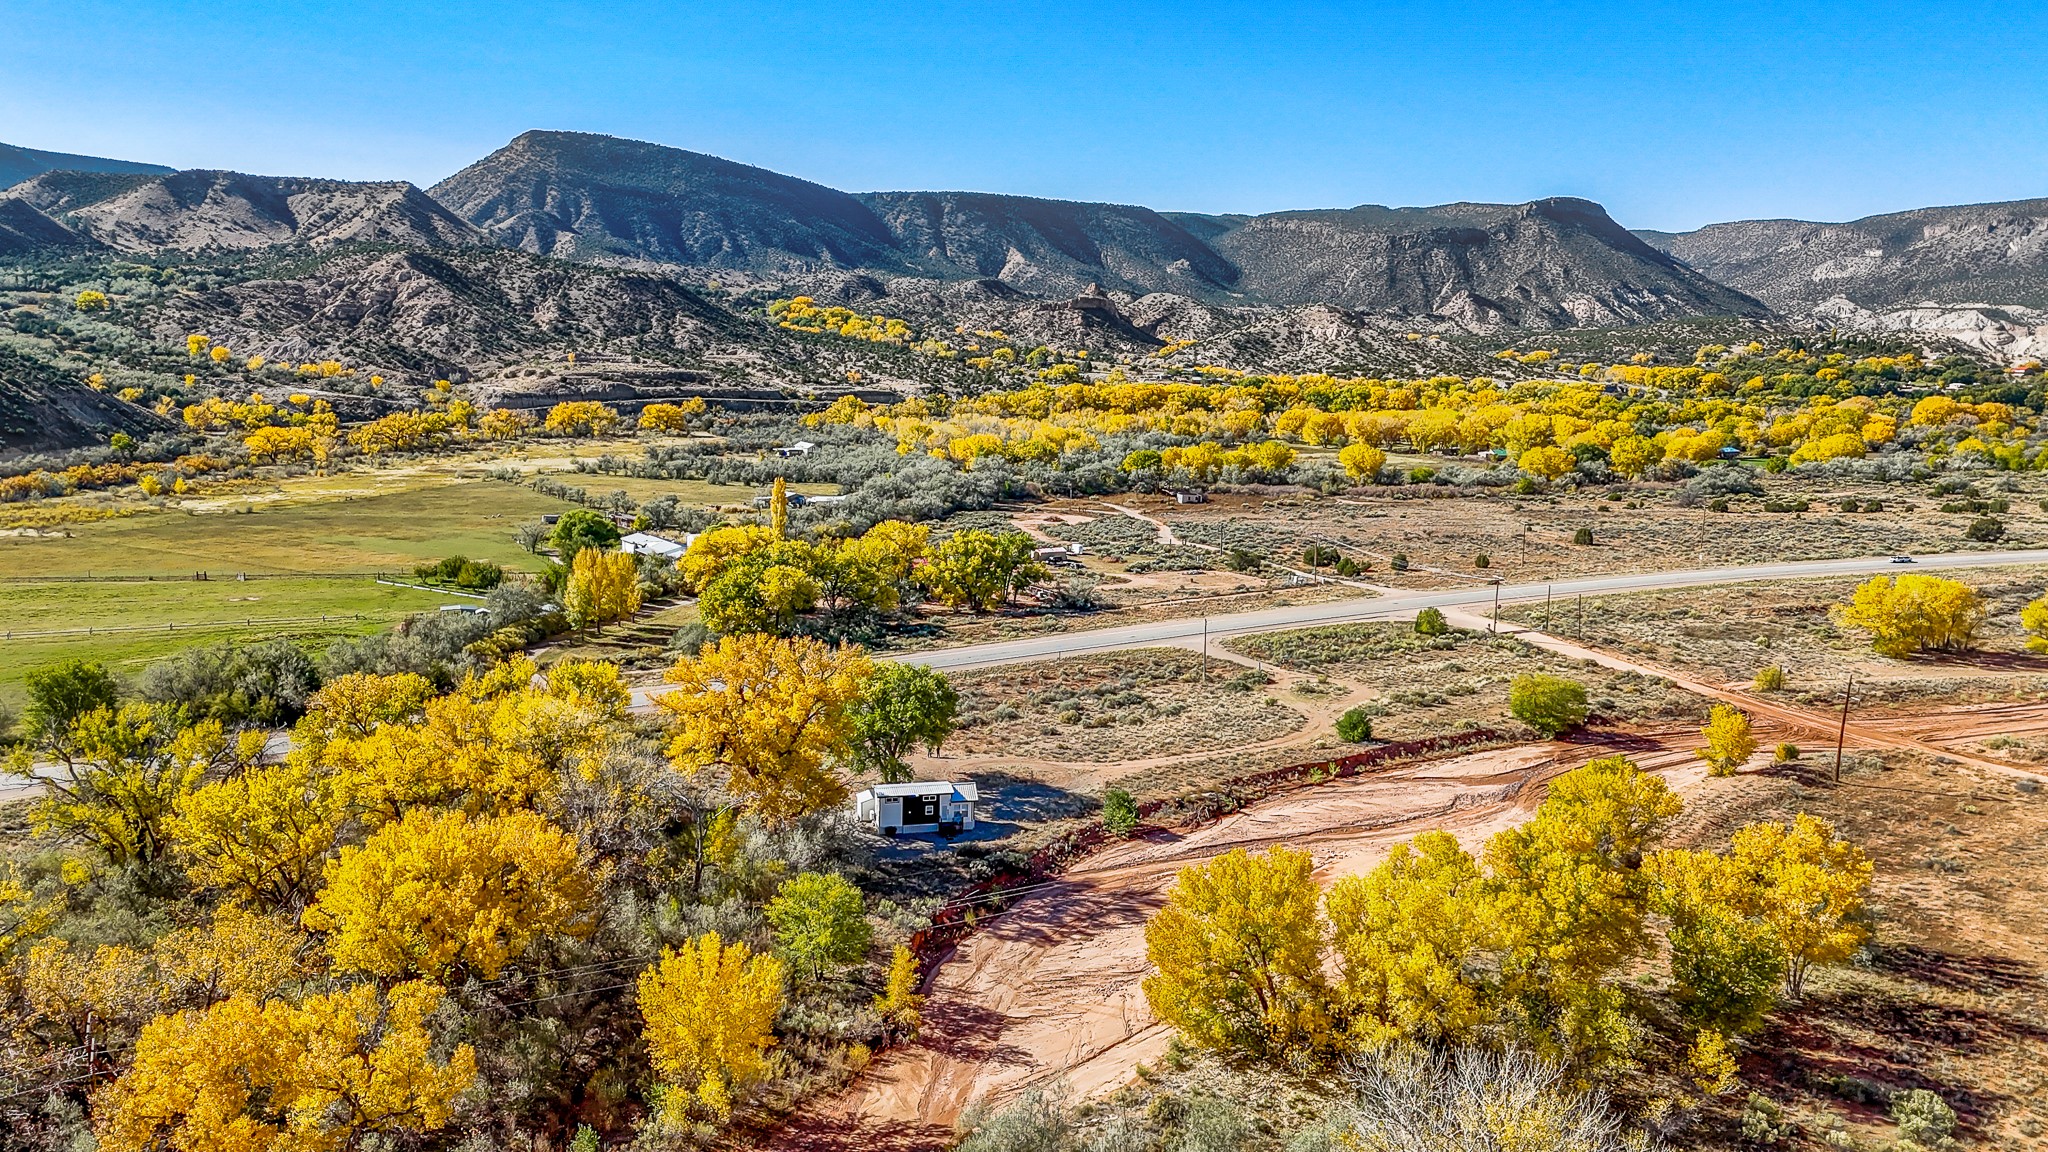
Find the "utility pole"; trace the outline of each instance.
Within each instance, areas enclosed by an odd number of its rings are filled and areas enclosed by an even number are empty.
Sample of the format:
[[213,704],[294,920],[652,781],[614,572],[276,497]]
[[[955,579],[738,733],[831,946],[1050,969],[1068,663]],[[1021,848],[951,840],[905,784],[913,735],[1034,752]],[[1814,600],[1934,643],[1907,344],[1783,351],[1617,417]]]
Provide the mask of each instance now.
[[1584,626],[1583,593],[1579,593],[1577,597],[1577,638],[1581,643],[1584,639]]
[[1545,631],[1550,633],[1552,624],[1551,612],[1552,610],[1552,586],[1546,584]]
[[1834,783],[1840,784],[1845,735],[1853,685],[1853,668],[1845,684],[1844,695],[1834,762]]
[[1202,622],[1203,626],[1201,657],[1202,683],[1207,684],[1207,655],[1208,633],[1208,619],[1205,615]]
[[1501,582],[1499,578],[1495,578],[1492,582],[1494,595],[1493,613],[1490,625],[1490,633],[1497,633],[1499,620],[1499,599]]

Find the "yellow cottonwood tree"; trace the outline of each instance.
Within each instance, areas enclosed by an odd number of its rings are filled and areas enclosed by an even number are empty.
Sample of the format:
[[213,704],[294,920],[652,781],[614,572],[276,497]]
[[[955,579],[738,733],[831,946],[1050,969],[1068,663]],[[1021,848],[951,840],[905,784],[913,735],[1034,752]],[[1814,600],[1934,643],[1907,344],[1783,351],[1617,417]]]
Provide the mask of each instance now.
[[1370,480],[1376,477],[1387,461],[1387,455],[1381,448],[1365,443],[1354,443],[1345,446],[1338,454],[1339,462],[1353,480]]
[[590,931],[594,883],[575,838],[531,811],[473,820],[461,813],[414,810],[357,846],[345,847],[328,869],[328,884],[302,918],[307,928],[330,933],[327,943],[336,969],[389,977],[414,974],[438,977],[459,969],[490,979],[544,935],[584,936]]
[[1710,776],[1731,776],[1755,752],[1756,744],[1748,717],[1738,709],[1727,705],[1714,705],[1702,732],[1706,745],[1695,753],[1708,763]]
[[554,405],[543,420],[545,430],[559,435],[578,436],[600,435],[613,429],[621,421],[618,413],[598,401],[567,401]]
[[206,785],[178,799],[166,830],[193,881],[262,910],[295,912],[305,906],[320,885],[325,861],[334,849],[349,812],[347,781],[309,767],[303,756],[285,763],[253,769],[233,778]]
[[667,753],[670,763],[687,775],[714,766],[727,774],[727,786],[768,823],[784,823],[845,800],[846,784],[827,764],[828,757],[844,748],[852,724],[847,709],[858,699],[872,666],[858,648],[832,648],[809,638],[784,639],[760,633],[723,637],[696,657],[679,660],[664,677],[675,688],[655,699],[672,717]]
[[96,1134],[103,1152],[266,1152],[345,1152],[376,1136],[402,1140],[436,1131],[452,1121],[454,1101],[477,1079],[474,1052],[461,1044],[444,1063],[433,1060],[426,1020],[444,996],[439,988],[417,982],[395,986],[386,997],[367,984],[308,999],[300,1006],[238,994],[208,1008],[159,1018],[143,1029],[131,1068],[107,1092],[96,1112]]
[[694,1101],[722,1120],[729,1118],[738,1095],[767,1074],[767,1050],[775,1044],[774,1023],[783,1001],[784,965],[772,955],[755,956],[743,942],[725,943],[716,932],[705,933],[679,949],[664,949],[660,962],[640,975],[637,990],[649,1053],[657,1077],[670,1089],[664,1103],[669,1118],[680,1121]]
[[1771,820],[1746,826],[1734,835],[1729,861],[1742,874],[1741,898],[1749,910],[1771,925],[1783,950],[1785,993],[1793,999],[1802,996],[1805,978],[1813,965],[1838,963],[1848,958],[1869,935],[1863,911],[1874,867],[1862,848],[1838,838],[1830,821],[1800,813],[1789,826]]
[[1471,975],[1471,959],[1492,945],[1491,913],[1479,865],[1448,832],[1431,831],[1392,849],[1387,859],[1369,873],[1340,880],[1325,898],[1341,968],[1340,997],[1352,1035],[1371,1048],[1396,1040],[1457,1044],[1469,1040],[1490,1017],[1489,989]]
[[262,749],[263,733],[246,733],[230,741],[217,720],[182,728],[179,712],[165,706],[137,704],[114,709],[100,708],[76,719],[58,748],[60,771],[39,776],[46,793],[31,811],[31,822],[39,829],[83,840],[97,847],[115,866],[154,862],[167,852],[165,829],[177,802],[212,776],[255,759]]
[[1660,779],[1643,773],[1625,756],[1601,758],[1552,781],[1534,819],[1489,838],[1484,857],[1491,881],[1494,917],[1501,940],[1500,968],[1505,994],[1519,1016],[1523,1039],[1542,1052],[1565,1058],[1596,1061],[1626,1045],[1631,1034],[1622,999],[1607,978],[1647,949],[1648,883],[1639,866],[1682,804]]
[[583,548],[573,558],[565,595],[564,606],[571,622],[578,627],[598,626],[632,616],[641,605],[636,556],[622,552],[610,552],[597,548]]
[[907,946],[899,944],[894,948],[889,969],[885,979],[883,992],[874,998],[872,1008],[902,1037],[914,1036],[921,1023],[921,1013],[924,997],[917,993],[919,980],[915,956]]
[[1989,613],[1979,594],[1961,582],[1933,576],[1909,574],[1894,578],[1877,575],[1858,587],[1847,605],[1836,605],[1832,612],[1837,622],[1870,632],[1874,649],[1883,655],[1902,659],[1920,651],[1967,651],[1974,645],[1976,632]]
[[189,984],[206,1006],[234,996],[267,999],[289,981],[306,972],[301,958],[308,941],[289,921],[228,904],[217,909],[208,927],[179,929],[159,939],[153,949],[158,966],[168,975]]
[[1239,849],[1182,870],[1168,893],[1166,905],[1146,924],[1147,958],[1158,971],[1144,980],[1143,991],[1155,1014],[1200,1046],[1271,1055],[1296,1046],[1314,1046],[1327,1039],[1321,968],[1322,931],[1312,857],[1306,852],[1276,846],[1258,857]]

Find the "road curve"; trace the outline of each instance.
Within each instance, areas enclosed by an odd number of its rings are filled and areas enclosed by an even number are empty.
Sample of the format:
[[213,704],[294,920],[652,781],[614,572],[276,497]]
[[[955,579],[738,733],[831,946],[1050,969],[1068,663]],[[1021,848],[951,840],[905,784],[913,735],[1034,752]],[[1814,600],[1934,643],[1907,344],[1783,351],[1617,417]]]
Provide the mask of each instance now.
[[[1056,658],[1070,654],[1158,646],[1188,646],[1206,634],[1212,640],[1238,635],[1405,616],[1426,607],[1467,607],[1494,603],[1493,585],[1352,599],[1070,632],[1016,640],[894,654],[878,654],[877,659],[922,665],[940,670],[959,670]],[[1574,578],[1540,583],[1505,583],[1498,588],[1501,603],[1602,594],[1769,580],[2048,563],[2048,549],[1919,555],[1910,566],[1887,556],[1792,562]]]

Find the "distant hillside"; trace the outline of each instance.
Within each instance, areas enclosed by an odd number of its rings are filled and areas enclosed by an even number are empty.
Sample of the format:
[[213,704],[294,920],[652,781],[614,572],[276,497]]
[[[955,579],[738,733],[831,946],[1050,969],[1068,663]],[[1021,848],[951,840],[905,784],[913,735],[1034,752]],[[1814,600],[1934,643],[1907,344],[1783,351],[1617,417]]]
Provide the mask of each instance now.
[[1645,232],[1642,236],[1710,277],[1748,292],[1781,309],[1801,312],[1837,295],[1869,309],[1919,304],[1994,303],[2048,308],[2048,198],[2001,203],[1929,208],[1869,217],[1845,223],[1769,220],[1729,222],[1678,234]]
[[1700,315],[1762,316],[1769,312],[1759,301],[1710,280],[1637,239],[1590,201],[1558,197],[1520,205],[1456,204],[1427,208],[1360,207],[1347,210],[1284,212],[1253,217],[1212,237],[1211,245],[1243,271],[1239,286],[1254,297],[1286,305],[1333,304],[1348,308],[1453,318],[1471,325],[1552,328],[1621,325]]
[[1625,324],[1699,315],[1766,315],[1760,302],[1713,282],[1625,231],[1590,201],[1559,199],[1520,205],[1461,204],[1421,209],[1360,208],[1245,217],[1156,212],[1148,208],[966,192],[881,192],[852,195],[755,167],[660,145],[568,132],[530,132],[430,189],[451,210],[501,242],[542,254],[746,271],[772,279],[845,271],[946,281],[993,280],[1038,297],[1075,296],[1092,284],[1135,296],[1162,291],[1220,305],[1323,305],[1417,317],[1440,317],[1479,327]]
[[105,158],[37,150],[0,143],[0,190],[46,172],[60,170],[108,173],[140,173],[167,174],[174,170],[164,166]]
[[0,196],[26,203],[78,233],[120,251],[137,252],[251,249],[292,244],[319,246],[348,242],[377,242],[436,248],[485,243],[481,234],[408,182],[369,183],[193,170],[158,176],[50,172],[21,183]]
[[1835,224],[1792,220],[1756,220],[1716,224],[1685,233],[1644,232],[1637,234],[1715,279],[1749,291],[1784,312],[1847,328],[1955,341],[2013,361],[2048,354],[2048,198],[2023,201],[1920,209]]
[[535,253],[588,260],[608,257],[774,273],[838,266],[900,270],[893,236],[868,207],[845,193],[774,172],[679,149],[585,133],[532,131],[432,187],[430,195],[501,243]]
[[0,347],[0,459],[26,451],[48,451],[103,445],[114,432],[125,431],[137,436],[175,430],[171,422],[149,411],[90,388],[56,366],[6,347]]
[[98,247],[93,241],[70,230],[24,201],[0,198],[0,258],[34,254],[39,252]]

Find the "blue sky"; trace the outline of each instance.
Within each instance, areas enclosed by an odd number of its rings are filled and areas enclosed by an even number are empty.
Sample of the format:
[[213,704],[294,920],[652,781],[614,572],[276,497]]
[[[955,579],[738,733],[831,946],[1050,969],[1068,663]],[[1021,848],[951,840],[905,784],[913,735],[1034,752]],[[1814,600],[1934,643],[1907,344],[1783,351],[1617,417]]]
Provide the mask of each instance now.
[[1600,201],[1629,226],[1675,228],[1756,215],[1835,219],[1932,204],[2048,196],[2048,2],[1975,4],[1566,2],[1397,4],[1136,2],[799,5],[656,3],[367,3],[0,0],[0,142],[189,166],[431,183],[531,127],[600,131],[714,153],[852,190],[919,188],[988,190],[1214,212],[1580,195]]

